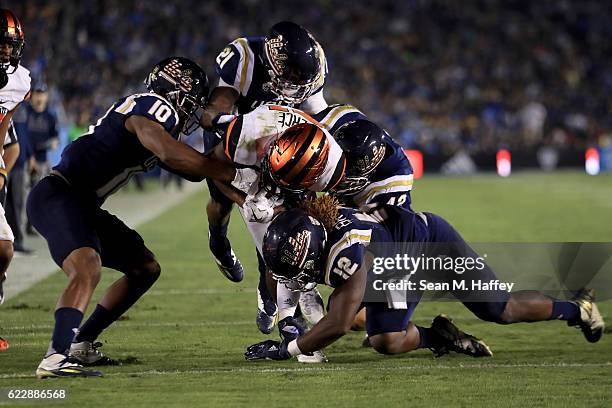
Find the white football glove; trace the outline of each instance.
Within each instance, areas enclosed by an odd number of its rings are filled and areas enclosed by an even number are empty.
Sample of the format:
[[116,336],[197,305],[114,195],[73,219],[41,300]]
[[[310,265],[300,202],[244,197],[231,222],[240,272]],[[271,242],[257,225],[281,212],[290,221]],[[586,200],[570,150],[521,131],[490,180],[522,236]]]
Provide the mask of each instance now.
[[231,183],[231,185],[241,191],[248,192],[254,182],[255,183],[258,179],[258,172],[251,168],[246,167],[244,168],[237,168],[235,176]]
[[266,223],[271,221],[274,216],[274,209],[283,204],[283,199],[280,195],[274,194],[270,194],[265,191],[261,191],[254,195],[248,194],[242,207],[247,221],[253,222]]

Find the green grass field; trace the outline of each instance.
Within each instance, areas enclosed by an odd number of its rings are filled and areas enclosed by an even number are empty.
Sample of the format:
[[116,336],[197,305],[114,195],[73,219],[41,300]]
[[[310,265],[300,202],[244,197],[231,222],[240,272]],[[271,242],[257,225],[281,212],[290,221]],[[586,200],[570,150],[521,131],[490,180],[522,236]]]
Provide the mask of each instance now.
[[[296,362],[246,362],[243,357],[245,346],[266,338],[255,327],[256,295],[256,262],[252,242],[237,213],[232,220],[230,238],[247,271],[244,283],[229,283],[217,270],[208,251],[204,213],[205,193],[200,193],[138,229],[149,246],[157,255],[163,270],[159,282],[126,316],[101,336],[106,354],[128,361],[123,366],[104,368],[104,379],[36,380],[33,373],[48,345],[52,328],[52,311],[66,280],[59,272],[0,307],[0,334],[11,342],[10,350],[0,353],[0,389],[16,388],[67,389],[69,406],[176,406],[381,406],[610,406],[612,398],[612,335],[593,345],[586,342],[578,329],[569,328],[561,321],[503,326],[480,322],[458,303],[422,303],[416,311],[413,321],[425,323],[441,311],[450,314],[462,328],[485,339],[496,355],[489,359],[475,359],[455,354],[435,360],[430,352],[422,350],[401,356],[383,356],[361,346],[362,333],[351,333],[326,350],[331,362],[323,365],[302,365]],[[449,219],[469,241],[537,242],[564,241],[612,241],[612,175],[588,177],[579,173],[563,172],[551,174],[519,173],[507,179],[490,176],[456,177],[428,177],[417,181],[413,199],[415,209],[433,211]],[[107,270],[95,298],[100,296],[104,287],[120,274]],[[599,304],[604,316],[612,316],[612,301]],[[15,406],[41,406],[41,402],[19,402]]]

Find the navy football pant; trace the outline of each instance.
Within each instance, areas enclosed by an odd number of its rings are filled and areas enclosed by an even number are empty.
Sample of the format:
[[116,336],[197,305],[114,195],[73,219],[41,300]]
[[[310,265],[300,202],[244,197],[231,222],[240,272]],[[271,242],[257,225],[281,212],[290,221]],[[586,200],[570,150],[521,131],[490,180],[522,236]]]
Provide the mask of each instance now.
[[153,260],[153,254],[147,249],[141,236],[135,231],[131,229],[115,216],[100,208],[94,193],[76,191],[58,176],[49,175],[36,184],[30,193],[27,202],[27,214],[32,224],[47,241],[51,255],[57,265],[61,267],[64,261],[72,251],[85,247],[93,248],[101,257],[102,265],[120,271],[129,271],[140,265]]
[[[366,329],[369,336],[390,332],[399,332],[405,330],[416,307],[422,293],[410,293],[405,309],[397,309],[390,307],[387,303],[371,302],[366,303]],[[431,243],[454,243],[453,247],[460,251],[455,255],[476,257],[478,256],[469,246],[455,229],[443,218],[431,213],[425,213],[427,223],[419,217],[415,217],[416,222],[423,223],[417,229],[426,235],[417,240]],[[452,292],[453,296],[460,300],[471,312],[479,318],[486,321],[499,322],[510,296],[508,292],[503,290],[487,291],[486,300],[474,301],[479,295],[469,290]],[[480,271],[475,272],[472,279],[477,280],[488,281],[497,279],[494,272],[487,266]]]

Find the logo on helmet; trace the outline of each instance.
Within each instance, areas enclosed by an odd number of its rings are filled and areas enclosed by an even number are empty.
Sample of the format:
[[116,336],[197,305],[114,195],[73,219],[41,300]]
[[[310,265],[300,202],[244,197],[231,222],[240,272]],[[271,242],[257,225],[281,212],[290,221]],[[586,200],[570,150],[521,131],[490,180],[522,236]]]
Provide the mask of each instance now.
[[281,261],[300,268],[303,268],[310,245],[311,237],[311,232],[306,230],[300,232],[294,237],[288,237],[288,245],[286,245],[281,256]]
[[266,43],[266,48],[269,56],[269,60],[275,73],[281,75],[285,67],[285,62],[288,58],[288,55],[282,52],[282,48],[284,47],[283,35],[278,35],[277,37],[269,39]]

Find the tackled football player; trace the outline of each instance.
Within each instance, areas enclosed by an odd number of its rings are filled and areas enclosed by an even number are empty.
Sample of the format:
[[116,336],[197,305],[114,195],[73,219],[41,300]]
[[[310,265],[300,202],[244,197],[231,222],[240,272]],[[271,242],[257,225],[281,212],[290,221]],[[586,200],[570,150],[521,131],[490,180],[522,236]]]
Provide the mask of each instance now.
[[[57,302],[55,313],[55,325],[50,345],[36,372],[39,378],[56,377],[100,376],[101,372],[85,369],[84,365],[105,365],[118,363],[100,353],[95,341],[99,334],[131,307],[153,284],[160,274],[160,266],[137,232],[129,228],[120,219],[100,208],[106,198],[128,182],[132,174],[149,171],[157,164],[190,180],[198,181],[206,177],[213,177],[225,182],[240,180],[242,171],[203,154],[180,142],[180,132],[188,133],[192,125],[194,112],[206,105],[208,94],[208,80],[202,68],[187,58],[169,57],[155,65],[145,82],[149,92],[136,94],[118,99],[87,133],[66,147],[58,165],[32,189],[27,202],[27,214],[33,225],[47,241],[52,257],[68,276],[69,283]],[[86,322],[78,329],[99,279],[102,265],[123,272],[124,276],[111,285]]]

